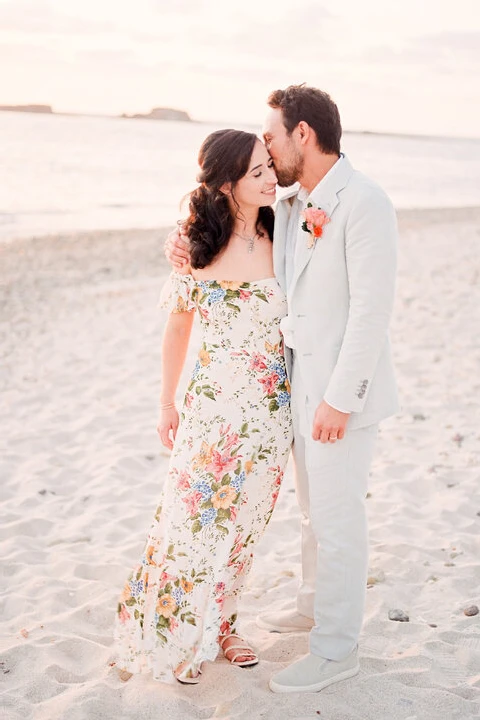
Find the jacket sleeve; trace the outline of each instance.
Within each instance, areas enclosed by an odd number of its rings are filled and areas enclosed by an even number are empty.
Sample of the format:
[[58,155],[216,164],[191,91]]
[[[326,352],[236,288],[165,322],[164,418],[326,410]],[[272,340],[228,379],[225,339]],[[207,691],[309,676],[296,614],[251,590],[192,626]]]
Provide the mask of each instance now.
[[397,226],[395,212],[390,200],[380,188],[373,187],[358,197],[349,214],[345,232],[345,249],[350,298],[348,318],[344,337],[337,361],[324,395],[324,400],[333,407],[340,407],[349,412],[361,412],[365,404],[377,363],[388,336],[388,327],[393,307],[395,285],[397,238]]

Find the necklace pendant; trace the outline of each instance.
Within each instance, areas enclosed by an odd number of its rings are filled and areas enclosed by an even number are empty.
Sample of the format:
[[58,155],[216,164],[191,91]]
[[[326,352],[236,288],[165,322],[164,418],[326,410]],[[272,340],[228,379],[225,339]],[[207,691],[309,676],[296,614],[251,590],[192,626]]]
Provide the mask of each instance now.
[[248,252],[249,254],[253,253],[254,249],[254,242],[255,238],[253,237],[249,239]]

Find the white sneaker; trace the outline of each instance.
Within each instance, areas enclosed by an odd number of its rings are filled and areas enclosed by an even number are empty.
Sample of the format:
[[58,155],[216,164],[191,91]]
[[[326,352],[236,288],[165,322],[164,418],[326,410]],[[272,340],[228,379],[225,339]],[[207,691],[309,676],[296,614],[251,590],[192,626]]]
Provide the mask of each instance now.
[[354,676],[359,672],[358,653],[356,648],[345,660],[338,662],[330,660],[311,654],[305,656],[272,677],[269,684],[271,690],[277,693],[300,692],[317,692],[337,682]]
[[256,617],[256,624],[262,629],[272,632],[284,633],[293,632],[307,632],[311,630],[314,625],[313,619],[303,615],[294,610],[266,613]]

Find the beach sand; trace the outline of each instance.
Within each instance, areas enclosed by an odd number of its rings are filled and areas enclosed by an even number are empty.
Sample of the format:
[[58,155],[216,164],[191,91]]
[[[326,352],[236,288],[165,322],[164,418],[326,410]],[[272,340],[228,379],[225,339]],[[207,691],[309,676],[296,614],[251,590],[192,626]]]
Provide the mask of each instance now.
[[[117,599],[130,569],[140,555],[169,461],[155,433],[162,320],[155,306],[168,269],[163,257],[163,231],[118,231],[14,241],[0,247],[1,337],[0,469],[1,489],[2,639],[0,718],[11,720],[182,720],[214,718],[253,720],[446,720],[480,718],[480,616],[466,617],[463,609],[480,602],[480,421],[480,294],[479,245],[480,209],[399,212],[401,235],[398,289],[392,336],[402,403],[401,413],[383,423],[371,475],[369,507],[371,545],[369,589],[360,649],[361,674],[316,694],[273,695],[266,687],[271,674],[307,651],[307,634],[272,635],[256,627],[255,616],[266,609],[292,607],[300,569],[299,518],[290,466],[276,510],[260,546],[241,606],[241,630],[260,652],[260,665],[249,669],[234,668],[222,658],[206,666],[199,686],[164,685],[140,675],[122,684],[112,663],[112,625]],[[390,621],[387,611],[397,608],[409,613],[410,623]],[[197,327],[187,365],[192,365]]]

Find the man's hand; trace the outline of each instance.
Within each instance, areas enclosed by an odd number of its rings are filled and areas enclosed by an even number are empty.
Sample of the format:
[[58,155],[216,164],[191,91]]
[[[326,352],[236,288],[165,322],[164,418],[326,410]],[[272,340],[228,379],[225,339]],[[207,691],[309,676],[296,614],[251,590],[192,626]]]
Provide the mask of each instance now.
[[186,265],[190,265],[190,256],[188,238],[180,233],[180,227],[170,232],[164,244],[164,251],[168,261],[174,268],[181,269]]
[[334,443],[344,437],[346,427],[350,414],[341,412],[333,408],[324,401],[322,401],[315,411],[312,434],[312,438],[323,443]]

